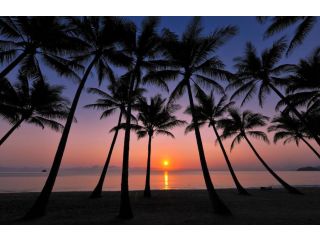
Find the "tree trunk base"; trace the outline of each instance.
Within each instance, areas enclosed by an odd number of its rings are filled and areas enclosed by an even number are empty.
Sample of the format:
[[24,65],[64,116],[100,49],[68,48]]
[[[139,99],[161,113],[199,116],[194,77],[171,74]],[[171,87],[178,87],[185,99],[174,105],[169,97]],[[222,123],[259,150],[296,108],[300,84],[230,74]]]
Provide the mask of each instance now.
[[251,195],[246,189],[242,188],[241,189],[237,189],[239,195],[246,196],[251,196]]
[[300,195],[304,195],[304,193],[303,193],[297,189],[291,186],[289,187],[287,187],[286,190],[291,194]]
[[147,198],[151,198],[151,191],[149,190],[144,190],[144,197]]
[[22,216],[22,220],[31,220],[40,218],[44,216],[45,216],[46,210],[45,212],[45,207],[32,207],[23,218]]
[[89,198],[90,199],[95,199],[103,197],[102,196],[102,195],[101,191],[96,191],[94,190],[91,194]]
[[213,205],[213,209],[214,213],[219,215],[226,216],[232,216],[232,214],[228,207],[227,207],[216,193],[211,193],[209,192],[210,197],[212,205]]
[[127,196],[121,196],[121,200],[119,213],[118,217],[122,219],[132,219],[133,217],[133,215],[129,198],[129,195],[125,195]]

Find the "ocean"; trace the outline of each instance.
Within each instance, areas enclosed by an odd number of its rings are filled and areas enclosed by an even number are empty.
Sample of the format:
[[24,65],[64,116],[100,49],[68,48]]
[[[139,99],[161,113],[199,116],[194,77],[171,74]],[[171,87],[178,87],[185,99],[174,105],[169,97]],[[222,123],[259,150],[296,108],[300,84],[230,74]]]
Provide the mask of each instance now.
[[[201,171],[156,171],[151,174],[151,188],[163,190],[178,189],[206,189]],[[2,172],[0,175],[0,192],[4,193],[17,192],[40,192],[45,182],[48,173],[36,172]],[[61,173],[57,178],[53,191],[59,192],[68,191],[91,191],[95,186],[99,177],[99,173],[67,172],[69,173]],[[238,171],[236,173],[241,184],[246,188],[259,188],[263,186],[271,186],[275,188],[280,187],[278,182],[267,172],[263,171]],[[311,186],[320,186],[320,171],[279,171],[276,173],[291,185],[304,187]],[[225,171],[211,171],[212,182],[216,188],[235,188],[229,173]],[[121,173],[109,171],[106,177],[103,191],[116,191],[120,190],[121,180]],[[129,190],[143,190],[145,182],[145,173],[141,171],[130,172],[129,179]]]

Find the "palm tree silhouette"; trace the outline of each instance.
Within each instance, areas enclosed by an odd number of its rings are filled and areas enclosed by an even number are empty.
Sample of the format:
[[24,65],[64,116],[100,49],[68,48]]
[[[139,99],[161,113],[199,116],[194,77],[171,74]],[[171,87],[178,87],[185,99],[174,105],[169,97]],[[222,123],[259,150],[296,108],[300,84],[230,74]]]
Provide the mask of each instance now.
[[186,123],[185,121],[179,120],[172,114],[180,108],[180,106],[171,102],[165,103],[166,99],[162,99],[160,95],[155,95],[157,96],[152,97],[149,104],[145,98],[139,98],[136,108],[138,112],[138,124],[133,124],[132,127],[136,132],[139,138],[144,138],[142,137],[148,136],[148,156],[147,163],[146,180],[144,193],[144,197],[151,197],[150,182],[151,160],[151,155],[152,139],[155,133],[157,135],[161,134],[169,136],[173,138],[175,137],[169,130],[175,127],[180,126]]
[[77,64],[72,64],[65,58],[60,56],[72,53],[80,48],[77,40],[67,34],[68,26],[60,21],[58,17],[0,17],[0,34],[6,39],[1,41],[0,62],[2,64],[8,62],[8,64],[0,73],[0,79],[4,77],[18,65],[21,64],[21,70],[30,74],[36,74],[41,71],[39,62],[44,63],[62,75],[66,75],[76,77],[73,68],[77,68]]
[[[160,64],[162,62],[157,60],[158,56],[160,53],[159,45],[160,41],[156,31],[159,23],[159,18],[155,17],[148,17],[143,20],[141,28],[139,31],[134,27],[131,28],[132,31],[128,31],[128,35],[124,38],[125,42],[125,49],[129,56],[133,58],[133,62],[130,67],[126,77],[129,83],[129,99],[130,99],[135,88],[136,88],[143,83],[148,83],[155,84],[167,90],[167,86],[162,78],[146,78],[143,76],[144,70],[150,71]],[[129,196],[128,172],[129,166],[130,138],[132,104],[129,101],[126,113],[125,132],[124,141],[121,186],[121,199],[119,213],[119,217],[123,219],[129,219],[133,217]]]
[[191,85],[202,84],[216,89],[222,93],[223,89],[213,78],[217,77],[221,79],[227,78],[231,74],[223,69],[224,65],[218,57],[214,55],[215,51],[229,39],[236,34],[237,30],[235,27],[229,26],[225,28],[221,28],[204,37],[202,33],[201,19],[195,16],[180,38],[174,33],[167,29],[163,29],[162,43],[165,59],[163,66],[157,71],[150,72],[148,78],[175,79],[180,75],[183,77],[171,94],[170,99],[174,100],[183,95],[186,89],[187,89],[192,117],[199,155],[201,165],[205,182],[213,208],[216,213],[230,215],[230,211],[217,194],[212,183],[209,171],[207,165],[196,114],[195,113]]
[[[305,59],[300,59],[299,63],[293,66],[292,74],[287,78],[288,84],[286,90],[287,94],[285,100],[290,102],[297,107],[306,106],[309,112],[313,110],[319,106],[320,100],[320,80],[320,49],[319,47],[314,50],[310,56]],[[312,130],[319,135],[320,133],[317,122],[312,122],[309,115],[304,115],[308,122],[312,126]],[[276,107],[277,110],[286,105],[284,100],[280,100]],[[291,111],[287,108],[282,111]]]
[[17,120],[12,123],[13,125],[11,129],[0,139],[0,146],[4,143],[13,132],[24,122],[38,126],[44,129],[47,126],[56,131],[60,131],[63,129],[63,125],[56,121],[66,119],[69,111],[67,100],[61,96],[62,90],[62,86],[51,86],[47,83],[43,81],[44,77],[34,78],[32,86],[29,85],[28,77],[20,72],[18,78],[18,83],[14,86],[10,86],[11,93],[9,98],[2,99],[1,105],[5,106],[5,108],[19,116]]
[[[216,125],[219,120],[235,102],[227,102],[227,96],[225,95],[221,97],[219,101],[216,102],[213,91],[208,95],[200,89],[198,89],[196,97],[198,104],[194,106],[195,111],[197,115],[199,128],[208,123],[208,127],[212,127],[214,132],[227,164],[229,170],[235,184],[237,188],[239,194],[246,195],[250,194],[243,188],[238,179],[233,169],[232,165],[226,152],[217,129]],[[191,123],[186,129],[186,133],[193,131],[194,127]],[[191,114],[190,106],[188,107],[185,113]]]
[[272,121],[273,124],[268,128],[268,131],[272,132],[276,132],[274,136],[274,143],[278,142],[280,140],[284,139],[284,144],[294,141],[298,147],[300,140],[304,142],[319,159],[320,159],[320,155],[312,146],[306,139],[308,136],[304,134],[304,131],[303,126],[300,121],[296,117],[292,116],[288,113],[283,113],[279,116],[276,116]]
[[311,32],[315,25],[317,21],[317,17],[311,16],[279,16],[275,17],[262,17],[258,17],[258,21],[261,23],[267,22],[269,18],[271,22],[270,24],[265,32],[264,36],[267,37],[273,36],[275,34],[281,32],[290,27],[294,25],[298,25],[295,30],[293,38],[291,40],[287,50],[287,54],[291,53],[297,46],[302,45],[303,42],[307,36]]
[[45,184],[40,194],[35,203],[25,217],[26,219],[31,218],[36,218],[44,215],[46,208],[48,202],[58,173],[72,123],[78,102],[89,75],[95,67],[99,83],[107,76],[112,82],[114,78],[109,62],[117,66],[126,66],[130,63],[131,59],[127,57],[123,54],[121,49],[116,48],[116,44],[121,40],[121,35],[124,31],[124,25],[125,25],[121,19],[113,17],[81,17],[83,18],[71,17],[73,18],[68,18],[69,24],[73,30],[73,36],[82,44],[82,48],[77,56],[73,57],[73,62],[77,63],[84,63],[89,62],[81,79],[74,97],[68,117],[57,149],[49,175]]
[[[119,110],[119,115],[117,125],[115,129],[114,134],[104,166],[98,182],[95,188],[91,194],[89,198],[97,198],[101,197],[104,182],[112,155],[113,151],[117,138],[123,115],[125,115],[126,108],[129,101],[128,97],[128,82],[120,79],[114,82],[108,86],[109,93],[101,90],[97,88],[89,88],[88,92],[99,96],[102,98],[97,99],[95,103],[93,104],[86,105],[85,108],[92,108],[104,111],[101,115],[100,119],[106,118],[115,113],[115,111]],[[137,96],[140,96],[144,90],[144,89],[139,88],[134,91],[132,98],[137,98]],[[134,102],[133,99],[129,102]]]
[[297,109],[275,86],[285,86],[288,82],[285,78],[281,78],[281,74],[283,74],[293,70],[294,66],[289,64],[277,65],[286,47],[286,41],[282,38],[273,44],[271,48],[265,49],[260,56],[258,56],[255,48],[251,43],[247,43],[244,57],[235,58],[237,71],[236,75],[226,89],[237,88],[230,98],[232,100],[240,95],[245,94],[241,106],[252,97],[258,90],[258,97],[260,106],[262,107],[266,95],[272,90],[300,120],[310,132],[320,146],[320,139],[315,132],[312,125],[308,123],[306,119],[301,114]]
[[248,136],[253,137],[257,139],[262,140],[267,143],[269,143],[268,137],[263,131],[253,130],[253,128],[266,126],[268,117],[258,113],[252,113],[251,111],[247,110],[241,113],[238,109],[229,109],[229,118],[221,119],[218,123],[218,127],[223,128],[223,134],[221,135],[221,139],[225,139],[227,138],[234,137],[231,146],[231,151],[236,144],[241,142],[241,140],[245,139],[251,149],[254,153],[258,159],[269,172],[289,193],[298,194],[303,194],[295,188],[291,186],[278,176],[267,164],[258,153],[249,139]]

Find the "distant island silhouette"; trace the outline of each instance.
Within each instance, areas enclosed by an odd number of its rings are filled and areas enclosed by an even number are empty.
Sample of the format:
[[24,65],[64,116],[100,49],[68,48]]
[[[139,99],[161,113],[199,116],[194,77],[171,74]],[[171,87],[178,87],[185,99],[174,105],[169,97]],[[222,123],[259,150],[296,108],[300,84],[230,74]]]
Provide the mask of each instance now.
[[320,171],[320,166],[318,167],[314,167],[309,166],[305,167],[302,167],[297,169],[297,171]]

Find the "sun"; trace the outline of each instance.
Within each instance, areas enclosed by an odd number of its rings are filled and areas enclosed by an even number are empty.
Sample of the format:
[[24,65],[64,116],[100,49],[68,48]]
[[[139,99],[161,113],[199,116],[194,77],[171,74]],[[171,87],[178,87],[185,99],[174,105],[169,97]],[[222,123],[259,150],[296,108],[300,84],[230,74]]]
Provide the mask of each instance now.
[[166,159],[162,161],[163,166],[166,168],[170,165],[170,164],[169,160]]

